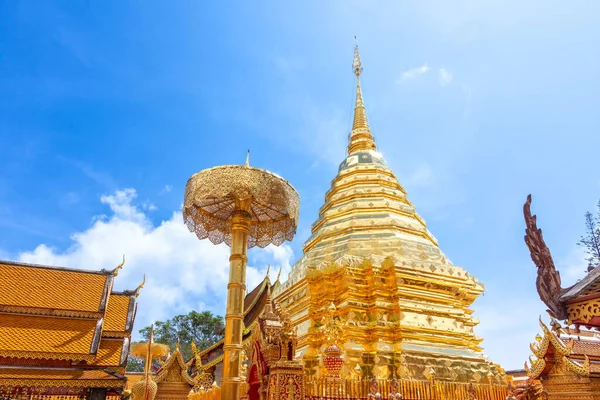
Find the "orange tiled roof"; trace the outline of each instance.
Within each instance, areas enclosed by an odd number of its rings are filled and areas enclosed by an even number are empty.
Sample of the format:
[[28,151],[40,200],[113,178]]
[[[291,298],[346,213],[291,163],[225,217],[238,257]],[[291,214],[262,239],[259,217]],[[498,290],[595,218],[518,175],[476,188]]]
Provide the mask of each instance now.
[[590,363],[590,372],[595,373],[600,373],[600,364],[596,363]]
[[93,365],[104,366],[111,366],[115,367],[121,365],[121,358],[123,350],[123,346],[124,342],[123,339],[110,339],[102,338],[97,353],[97,357]]
[[88,360],[92,361],[95,357],[91,352],[94,337],[97,333],[97,320],[80,320],[76,319],[0,314],[0,356],[10,357],[72,359]]
[[98,379],[113,380],[118,378],[105,372],[102,370],[89,370],[68,368],[62,369],[34,368],[0,368],[0,379],[9,379],[13,378],[26,379]]
[[600,357],[600,342],[596,342],[580,340],[574,340],[572,351],[572,353],[580,355],[587,355],[591,357]]
[[122,388],[124,384],[123,380],[102,370],[55,369],[41,368],[0,368],[0,385],[14,386],[25,385],[37,385],[45,387],[103,387]]
[[107,280],[113,277],[105,273],[55,268],[0,261],[0,306],[26,307],[65,310],[72,310],[90,312],[97,312],[101,310],[101,305]]
[[127,330],[127,322],[129,315],[129,308],[132,295],[116,293],[111,293],[108,303],[104,322],[103,331],[117,331],[122,332]]

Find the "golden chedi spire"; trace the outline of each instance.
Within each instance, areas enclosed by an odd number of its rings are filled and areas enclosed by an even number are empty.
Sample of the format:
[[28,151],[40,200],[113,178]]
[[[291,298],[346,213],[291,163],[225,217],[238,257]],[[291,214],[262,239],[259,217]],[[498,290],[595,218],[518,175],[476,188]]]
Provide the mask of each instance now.
[[355,35],[355,45],[354,52],[353,71],[357,79],[356,98],[352,130],[350,134],[348,149],[348,154],[353,154],[359,151],[370,150],[376,150],[376,147],[374,139],[369,127],[360,82],[360,76],[363,69],[357,41]]
[[481,354],[480,341],[472,328],[479,322],[472,316],[471,304],[483,290],[483,285],[461,267],[453,265],[441,251],[436,240],[408,198],[406,192],[376,146],[367,118],[361,87],[362,65],[357,46],[355,46],[353,68],[357,81],[356,101],[347,154],[340,164],[307,240],[303,248],[304,254],[294,265],[287,281],[274,290],[275,301],[289,312],[293,324],[298,330],[298,351],[309,363],[325,342],[318,323],[325,314],[331,301],[345,320],[343,348],[346,354],[345,361],[349,367],[360,364],[364,374],[369,375],[386,360],[398,360],[402,352],[406,364],[393,364],[395,373],[406,375],[409,370],[418,379],[425,379],[430,368],[434,368],[440,380],[459,380],[453,365],[463,365],[471,371],[459,379],[478,381],[478,371],[493,369],[494,373],[500,371]]
[[360,81],[363,69],[357,43],[354,48],[353,70],[357,80],[356,99],[353,122],[348,142],[347,155],[338,168],[338,173],[325,197],[325,203],[319,213],[319,219],[312,225],[312,236],[305,242],[304,249],[305,255],[299,263],[303,266],[313,267],[323,262],[334,261],[343,256],[369,257],[374,254],[385,256],[395,256],[400,252],[420,246],[419,253],[425,253],[437,260],[446,260],[437,246],[437,241],[427,229],[425,222],[417,213],[411,202],[407,199],[405,191],[377,148],[374,137],[369,126]]

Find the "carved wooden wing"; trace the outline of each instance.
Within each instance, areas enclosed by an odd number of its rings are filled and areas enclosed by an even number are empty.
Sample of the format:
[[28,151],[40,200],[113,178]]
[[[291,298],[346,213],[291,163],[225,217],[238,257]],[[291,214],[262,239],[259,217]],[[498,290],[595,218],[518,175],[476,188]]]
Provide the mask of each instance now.
[[537,274],[536,287],[541,300],[547,305],[549,314],[556,319],[563,320],[567,319],[567,315],[566,308],[560,297],[564,290],[561,286],[561,280],[559,272],[556,269],[550,251],[546,245],[541,230],[537,227],[536,216],[532,216],[530,208],[531,202],[531,195],[528,195],[527,200],[524,205],[524,215],[526,226],[525,242],[530,251],[531,257],[537,268]]

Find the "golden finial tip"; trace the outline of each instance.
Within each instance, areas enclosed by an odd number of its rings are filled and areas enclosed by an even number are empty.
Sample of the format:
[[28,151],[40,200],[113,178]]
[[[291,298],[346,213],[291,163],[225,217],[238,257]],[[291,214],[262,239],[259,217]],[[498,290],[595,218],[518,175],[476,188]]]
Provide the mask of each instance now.
[[359,52],[357,38],[356,40],[356,35],[355,37],[354,55],[353,66],[353,71],[358,78],[363,70]]

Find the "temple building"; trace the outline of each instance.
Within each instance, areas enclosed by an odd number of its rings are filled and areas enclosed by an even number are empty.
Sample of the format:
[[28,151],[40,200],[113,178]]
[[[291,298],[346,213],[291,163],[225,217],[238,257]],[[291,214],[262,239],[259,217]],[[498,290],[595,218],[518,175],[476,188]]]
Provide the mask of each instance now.
[[[541,229],[537,227],[537,217],[531,214],[531,196],[528,197],[523,209],[526,226],[525,241],[537,270],[536,286],[540,298],[548,307],[547,311],[551,318],[550,328],[540,319],[541,334],[537,335],[530,347],[532,354],[523,372],[528,378],[517,386],[532,391],[531,387],[537,387],[538,392],[542,393],[550,400],[591,400],[600,399],[600,316],[600,267],[591,265],[586,276],[570,287],[562,288],[560,274],[556,268],[549,249],[544,241]],[[521,375],[521,371],[515,371],[515,375]],[[564,321],[564,325],[558,321]]]
[[[275,306],[269,294],[279,286],[279,275],[273,285],[271,283],[267,273],[263,281],[245,296],[244,303],[244,326],[246,327],[243,333],[243,343],[246,344],[250,342],[254,331],[258,325],[259,318],[264,312],[268,303],[271,307]],[[220,383],[222,375],[223,348],[224,342],[223,339],[208,348],[199,350],[197,356],[190,360],[190,365],[193,376],[199,371],[211,374],[216,382]]]
[[125,369],[128,356],[130,339],[137,306],[136,300],[142,285],[134,290],[120,292],[112,291],[114,280],[123,264],[112,270],[91,271],[36,265],[0,260],[0,397],[4,394],[80,396],[87,396],[91,399],[100,399],[112,395],[119,395],[125,387]]
[[305,242],[302,257],[293,267],[287,281],[274,290],[275,301],[290,314],[293,324],[298,330],[298,356],[302,357],[309,375],[314,374],[321,368],[318,356],[327,343],[325,332],[331,307],[335,308],[332,318],[343,328],[339,343],[345,354],[345,370],[347,374],[359,366],[364,377],[388,377],[394,376],[462,382],[505,382],[502,368],[486,359],[480,346],[482,340],[475,335],[473,329],[478,322],[472,315],[471,304],[483,291],[483,285],[463,268],[452,264],[407,197],[406,192],[380,153],[369,124],[361,87],[362,65],[358,51],[355,46],[353,70],[356,76],[356,96],[353,122],[348,141],[347,156],[340,164],[316,221],[312,226],[312,234]]

